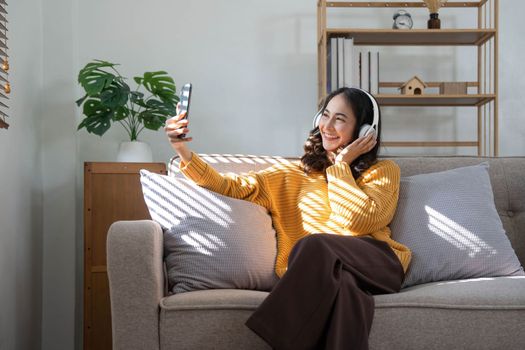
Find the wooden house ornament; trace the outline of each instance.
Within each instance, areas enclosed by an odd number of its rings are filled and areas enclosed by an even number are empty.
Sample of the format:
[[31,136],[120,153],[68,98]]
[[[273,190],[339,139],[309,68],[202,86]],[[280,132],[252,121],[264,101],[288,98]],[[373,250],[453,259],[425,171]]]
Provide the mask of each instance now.
[[415,76],[409,80],[402,85],[399,89],[401,89],[401,94],[406,95],[422,95],[424,90],[424,89],[428,87],[426,83],[422,81],[419,77]]

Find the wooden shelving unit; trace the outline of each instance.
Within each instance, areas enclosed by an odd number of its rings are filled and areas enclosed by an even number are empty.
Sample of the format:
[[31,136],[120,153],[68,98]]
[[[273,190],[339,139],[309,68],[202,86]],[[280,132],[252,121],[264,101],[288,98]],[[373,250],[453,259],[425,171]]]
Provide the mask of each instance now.
[[142,195],[139,170],[144,169],[161,174],[167,174],[166,165],[162,163],[122,163],[100,162],[85,162],[84,167],[84,286],[83,290],[84,302],[83,350],[104,350],[112,348],[112,335],[110,301],[106,262],[106,242],[109,226],[114,222],[120,220],[134,220],[151,219]]
[[[357,10],[367,8],[409,8],[426,7],[423,1],[415,2],[406,2],[334,1],[318,0],[317,7],[318,39],[318,92],[319,102],[328,94],[326,81],[329,73],[327,69],[328,43],[331,38],[338,37],[353,38],[354,46],[474,46],[478,48],[477,63],[477,81],[467,82],[467,86],[477,88],[477,94],[446,95],[430,94],[411,96],[399,94],[384,94],[380,93],[375,96],[381,106],[416,107],[477,107],[477,141],[424,141],[382,142],[384,146],[399,147],[477,147],[478,156],[498,156],[498,18],[499,0],[459,1],[450,1],[444,4],[443,8],[470,8],[477,10],[478,28],[454,29],[415,29],[405,30],[383,29],[327,28],[327,10],[334,11],[338,8],[353,8]],[[398,88],[403,82],[380,82],[378,88]],[[438,87],[441,82],[426,82],[429,87]]]

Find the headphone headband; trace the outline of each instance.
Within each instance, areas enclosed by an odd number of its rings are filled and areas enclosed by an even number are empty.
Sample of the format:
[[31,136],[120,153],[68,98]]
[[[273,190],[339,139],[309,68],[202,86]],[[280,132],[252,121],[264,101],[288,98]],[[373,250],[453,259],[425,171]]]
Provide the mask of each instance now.
[[[359,90],[365,93],[369,98],[372,103],[373,109],[373,121],[371,127],[372,128],[377,132],[378,132],[379,115],[379,108],[376,99],[368,92],[360,88],[354,87],[351,88]],[[319,121],[322,115],[323,109],[320,109],[314,117],[313,122],[313,126],[314,128],[318,127],[319,123]]]

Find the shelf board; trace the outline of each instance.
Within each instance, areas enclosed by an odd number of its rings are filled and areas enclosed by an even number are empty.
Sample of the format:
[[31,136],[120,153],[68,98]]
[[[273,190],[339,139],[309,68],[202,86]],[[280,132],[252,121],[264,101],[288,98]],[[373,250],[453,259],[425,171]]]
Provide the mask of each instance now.
[[493,94],[478,94],[456,95],[445,95],[435,94],[413,95],[386,94],[379,94],[375,96],[378,102],[382,106],[478,106],[483,105],[494,100],[496,96]]
[[391,142],[385,141],[387,142],[381,142],[381,146],[392,147],[477,147],[479,142],[473,141],[389,141]]
[[[326,8],[346,8],[350,7],[355,8],[370,8],[377,7],[381,8],[386,7],[400,8],[404,7],[409,8],[415,8],[428,7],[425,3],[422,2],[392,1],[391,0],[387,2],[374,2],[366,1],[368,2],[344,1],[326,1]],[[457,2],[457,1],[445,3],[442,4],[442,7],[458,7],[462,8],[467,7],[479,7],[484,4],[488,0],[478,0],[476,1],[465,1]]]
[[414,29],[406,30],[384,29],[358,29],[328,28],[326,31],[328,39],[332,37],[352,37],[355,45],[425,45],[432,46],[463,45],[467,46],[472,45],[480,46],[495,35],[496,29]]
[[382,140],[381,146],[392,147],[478,147],[478,142],[474,141],[387,141],[383,142]]

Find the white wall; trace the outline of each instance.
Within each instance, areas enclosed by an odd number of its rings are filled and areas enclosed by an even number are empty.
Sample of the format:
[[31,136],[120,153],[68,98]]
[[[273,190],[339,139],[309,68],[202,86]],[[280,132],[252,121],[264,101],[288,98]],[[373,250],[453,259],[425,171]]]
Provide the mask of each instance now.
[[[195,140],[190,146],[198,152],[299,155],[315,110],[317,91],[315,1],[195,0],[152,0],[147,2],[134,0],[48,0],[42,9],[39,0],[10,3],[10,26],[13,70],[12,129],[0,132],[0,178],[2,185],[0,189],[0,269],[2,280],[0,287],[0,349],[30,349],[40,342],[40,307],[42,303],[42,349],[64,349],[81,348],[82,302],[82,162],[87,161],[110,161],[115,160],[119,141],[125,139],[125,131],[117,125],[101,138],[75,129],[82,117],[73,102],[82,94],[75,81],[79,69],[93,57],[122,63],[122,73],[130,77],[148,70],[165,69],[173,75],[179,87],[186,81],[194,82],[191,128]],[[524,77],[518,65],[525,52],[525,44],[515,29],[520,27],[520,15],[525,9],[522,0],[501,0],[500,56],[500,120],[501,132],[500,155],[525,155],[525,125],[522,121],[521,105]],[[475,136],[465,114],[456,110],[439,111],[442,124],[436,128],[434,112],[418,109],[384,108],[384,139],[401,139],[411,134],[439,139],[469,138]],[[437,75],[470,80],[468,49],[442,49],[430,56],[419,53],[413,64],[434,80]],[[155,161],[165,161],[173,154],[162,132],[145,131],[141,137],[152,145]],[[458,64],[436,72],[424,65],[440,56],[456,59]],[[394,81],[411,73],[413,69],[394,67],[386,72]],[[443,27],[459,24],[457,18],[443,17]],[[388,54],[413,56],[414,52],[392,51]],[[385,18],[390,27],[390,12]]]
[[0,350],[39,349],[41,340],[42,274],[42,179],[40,150],[41,138],[39,133],[42,117],[39,110],[42,99],[42,73],[41,0],[9,1],[9,51],[11,71],[10,77],[12,89],[9,102],[9,130],[0,129]]
[[43,99],[41,107],[43,120],[42,127],[42,167],[44,196],[43,203],[43,228],[44,232],[43,257],[43,274],[42,349],[75,349],[75,298],[80,298],[74,292],[82,287],[75,278],[81,274],[76,272],[76,258],[83,255],[77,248],[76,240],[80,235],[75,234],[77,221],[76,206],[83,204],[77,203],[75,185],[77,164],[75,106],[75,79],[76,75],[75,60],[76,27],[75,12],[76,1],[64,0],[46,0],[42,11],[43,25],[43,57],[44,79]]

